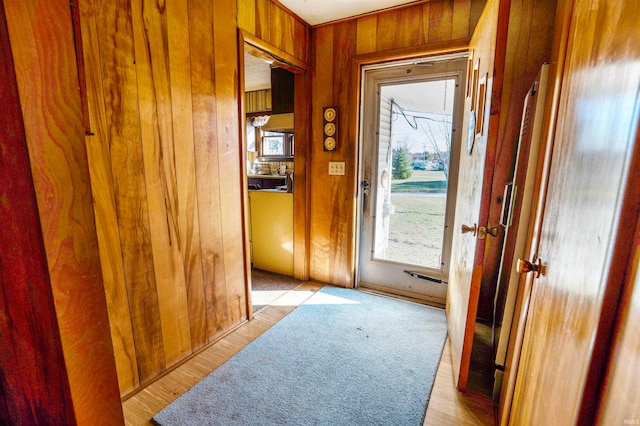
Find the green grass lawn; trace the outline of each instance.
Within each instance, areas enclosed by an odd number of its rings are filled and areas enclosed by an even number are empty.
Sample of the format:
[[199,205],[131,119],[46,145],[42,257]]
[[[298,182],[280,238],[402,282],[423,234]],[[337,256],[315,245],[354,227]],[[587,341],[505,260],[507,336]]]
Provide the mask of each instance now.
[[446,201],[446,196],[399,193],[401,194],[392,193],[391,202],[395,207],[395,211],[390,217],[390,226],[388,244],[385,258],[388,260],[424,266],[439,269],[442,249]]
[[392,180],[391,185],[392,193],[408,192],[431,193],[437,193],[446,192],[447,186],[447,182],[446,177],[443,171],[429,171],[413,170],[411,177],[403,180],[397,179]]
[[447,180],[443,171],[428,171],[414,170],[410,178],[403,180],[394,179],[391,183],[391,202],[395,207],[395,211],[390,217],[390,226],[387,249],[384,257],[388,260],[440,269],[445,217]]

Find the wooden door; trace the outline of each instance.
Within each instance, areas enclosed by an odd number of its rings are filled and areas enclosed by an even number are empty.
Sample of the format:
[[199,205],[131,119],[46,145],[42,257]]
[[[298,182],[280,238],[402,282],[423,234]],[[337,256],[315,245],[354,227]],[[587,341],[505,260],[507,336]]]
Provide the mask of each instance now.
[[[502,381],[502,373],[500,369],[505,367],[505,362],[510,341],[518,299],[518,294],[522,292],[520,284],[522,277],[516,271],[517,258],[530,258],[529,254],[526,250],[530,244],[530,230],[533,224],[530,220],[535,212],[536,192],[535,188],[537,171],[542,161],[537,160],[544,155],[544,149],[540,149],[545,105],[548,83],[549,65],[545,63],[525,99],[514,177],[505,193],[504,213],[501,222],[506,229],[495,304],[495,317],[493,326],[496,374],[496,386]],[[511,400],[513,383],[507,389],[509,403]],[[504,378],[509,382],[510,372],[508,367],[504,373]],[[501,395],[501,408],[506,396]]]
[[0,76],[0,138],[0,228],[0,348],[0,424],[76,424],[73,405],[49,275],[30,164],[15,72],[3,0],[0,0]]
[[446,307],[455,383],[458,389],[462,391],[466,388],[481,281],[484,255],[485,239],[479,238],[478,227],[486,225],[489,210],[489,198],[487,193],[491,187],[491,168],[487,166],[488,141],[495,144],[495,133],[497,129],[497,118],[494,114],[499,114],[499,108],[495,108],[490,114],[494,71],[493,71],[500,0],[489,0],[487,4],[471,40],[462,131],[462,145],[460,155],[455,217],[452,241],[451,258]]
[[634,0],[611,2],[604,0],[575,0],[571,14],[571,23],[566,40],[566,57],[554,58],[564,62],[552,155],[544,160],[550,164],[544,211],[538,210],[535,221],[540,223],[537,255],[541,260],[542,274],[534,280],[510,419],[510,424],[590,424],[593,420],[611,333],[633,235],[625,225],[637,223],[639,169],[629,166],[638,162],[638,110],[640,103],[640,69],[637,65],[640,54],[638,17],[640,4]]

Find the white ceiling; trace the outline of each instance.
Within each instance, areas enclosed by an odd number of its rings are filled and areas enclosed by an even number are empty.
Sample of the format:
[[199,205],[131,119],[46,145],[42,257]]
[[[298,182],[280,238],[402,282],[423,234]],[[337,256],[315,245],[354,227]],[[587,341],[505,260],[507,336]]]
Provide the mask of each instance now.
[[245,52],[244,57],[245,85],[245,92],[267,89],[271,87],[270,72],[270,64],[263,59],[258,58]]
[[312,26],[379,10],[391,7],[415,2],[417,0],[280,0],[278,1]]

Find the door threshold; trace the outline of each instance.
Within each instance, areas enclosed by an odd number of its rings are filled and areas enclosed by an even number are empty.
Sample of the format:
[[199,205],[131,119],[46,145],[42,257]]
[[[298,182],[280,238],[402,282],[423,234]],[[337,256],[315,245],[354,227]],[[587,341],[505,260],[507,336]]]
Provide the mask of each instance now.
[[359,282],[356,288],[359,290],[383,296],[392,297],[412,302],[444,309],[446,305],[446,299],[437,298],[419,294],[385,287],[374,284],[363,282]]

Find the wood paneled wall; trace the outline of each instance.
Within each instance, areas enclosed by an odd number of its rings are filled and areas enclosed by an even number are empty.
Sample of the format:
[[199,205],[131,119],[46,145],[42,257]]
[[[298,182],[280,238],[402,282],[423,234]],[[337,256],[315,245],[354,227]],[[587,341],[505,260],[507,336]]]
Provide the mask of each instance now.
[[270,0],[237,0],[238,6],[238,28],[258,38],[272,46],[289,54],[306,64],[310,62],[309,51],[311,31],[309,25],[285,8],[279,2]]
[[[56,0],[45,2],[4,2],[19,95],[41,229],[42,240],[34,222],[22,216],[25,237],[30,236],[34,247],[43,240],[50,285],[59,332],[54,326],[42,331],[61,342],[67,378],[55,377],[56,357],[42,360],[45,371],[37,390],[29,396],[33,415],[39,418],[35,423],[95,424],[96,419],[107,419],[115,423],[123,421],[110,336],[98,247],[84,137],[83,120],[69,1]],[[38,301],[46,292],[40,287],[43,283],[12,281],[11,285],[24,295],[24,324],[10,324],[13,334],[27,325],[32,332],[48,324],[41,316],[47,308]],[[73,406],[37,406],[46,401],[48,392],[65,391],[61,380],[67,380]],[[25,381],[7,393],[8,400],[27,388],[28,376],[38,370],[28,371],[29,359],[19,359]],[[25,253],[24,257],[37,263],[38,252]],[[72,410],[73,418],[61,419],[59,415]],[[36,343],[39,350],[43,350],[48,338]],[[9,206],[3,196],[3,208],[19,209],[16,205]],[[15,338],[10,344],[16,347],[25,343]],[[17,98],[3,97],[2,103],[15,102]],[[31,423],[30,417],[18,419],[18,423]],[[29,191],[22,194],[28,203]],[[23,273],[37,273],[35,269]],[[10,200],[15,201],[15,193]]]
[[[485,4],[485,0],[434,0],[316,27],[312,31],[312,61],[314,76],[312,85],[311,192],[310,243],[310,271],[312,279],[337,285],[350,287],[354,284],[355,256],[354,250],[357,179],[359,64],[455,50],[465,49]],[[337,106],[339,115],[338,146],[334,152],[324,152],[322,146],[322,107]],[[347,173],[343,176],[328,176],[328,161],[345,161]]]
[[82,22],[93,135],[86,136],[101,253],[120,388],[123,394],[130,392],[243,321],[247,317],[241,203],[241,179],[239,168],[236,15],[235,2],[177,1],[162,6],[142,0],[103,2],[88,0],[82,3]]
[[121,394],[126,396],[247,319],[246,275],[243,218],[238,68],[239,58],[236,15],[242,28],[300,59],[308,59],[309,28],[272,2],[181,0],[162,5],[144,0],[99,1],[81,1],[81,19],[92,134],[86,136],[100,252],[104,275],[112,337]]
[[408,49],[466,39],[470,38],[486,1],[461,0],[431,0],[405,7],[394,8],[389,10],[360,17],[354,20],[357,26],[357,54],[365,54],[397,49]]

